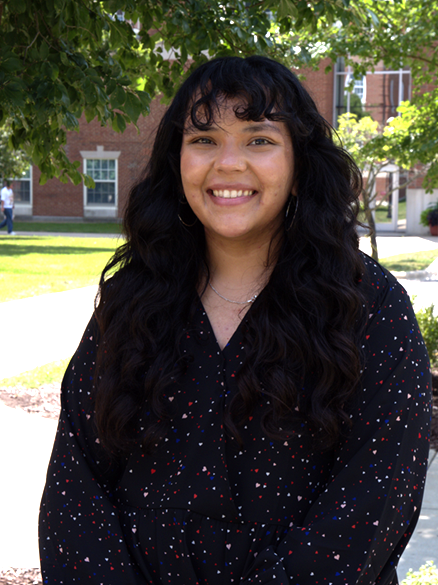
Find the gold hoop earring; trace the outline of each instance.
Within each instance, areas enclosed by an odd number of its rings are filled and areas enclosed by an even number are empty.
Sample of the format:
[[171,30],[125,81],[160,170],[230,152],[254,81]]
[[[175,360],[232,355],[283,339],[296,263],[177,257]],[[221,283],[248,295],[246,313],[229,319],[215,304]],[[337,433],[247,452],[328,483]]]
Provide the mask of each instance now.
[[196,217],[195,216],[195,220],[192,224],[188,224],[184,222],[179,214],[178,213],[178,217],[183,226],[188,227],[193,227],[197,222],[198,218]]

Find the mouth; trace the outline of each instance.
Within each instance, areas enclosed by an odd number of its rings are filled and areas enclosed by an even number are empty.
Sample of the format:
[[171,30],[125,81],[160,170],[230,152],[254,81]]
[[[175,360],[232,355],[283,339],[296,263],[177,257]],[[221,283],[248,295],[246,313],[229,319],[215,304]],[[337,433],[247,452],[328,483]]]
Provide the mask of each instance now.
[[255,194],[257,192],[254,190],[230,190],[226,189],[222,190],[213,190],[209,189],[208,192],[214,196],[214,197],[228,199],[232,199],[240,197],[249,197]]

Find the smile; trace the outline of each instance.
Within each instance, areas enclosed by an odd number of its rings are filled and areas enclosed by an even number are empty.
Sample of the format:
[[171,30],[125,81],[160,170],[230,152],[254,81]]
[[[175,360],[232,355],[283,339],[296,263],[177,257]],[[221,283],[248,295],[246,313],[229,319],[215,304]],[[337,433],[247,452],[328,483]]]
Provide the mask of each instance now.
[[230,190],[224,189],[226,190],[212,190],[211,192],[215,197],[228,199],[242,197],[247,197],[252,195],[256,192],[253,190]]

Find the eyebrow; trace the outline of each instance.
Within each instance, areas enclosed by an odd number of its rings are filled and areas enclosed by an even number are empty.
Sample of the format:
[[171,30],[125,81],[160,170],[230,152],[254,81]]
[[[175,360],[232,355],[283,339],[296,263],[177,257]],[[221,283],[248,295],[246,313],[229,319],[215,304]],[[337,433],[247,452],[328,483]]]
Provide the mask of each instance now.
[[248,133],[255,132],[262,132],[266,130],[271,130],[279,134],[283,134],[280,128],[276,125],[272,123],[268,122],[261,124],[254,124],[250,126],[244,127],[243,131]]
[[[267,130],[273,131],[281,135],[283,134],[281,129],[277,125],[270,122],[264,123],[257,123],[247,126],[242,129],[244,133],[252,133],[263,132]],[[203,129],[199,129],[192,125],[186,127],[183,132],[186,134],[191,134],[199,132],[209,132],[212,128]]]

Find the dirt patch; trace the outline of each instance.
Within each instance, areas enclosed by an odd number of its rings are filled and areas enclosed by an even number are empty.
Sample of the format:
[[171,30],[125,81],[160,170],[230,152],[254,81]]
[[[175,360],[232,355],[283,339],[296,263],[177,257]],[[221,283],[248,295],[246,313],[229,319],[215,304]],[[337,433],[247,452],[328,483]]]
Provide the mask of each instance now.
[[[60,384],[49,384],[36,389],[16,388],[8,388],[0,387],[0,400],[6,405],[10,407],[19,408],[27,412],[57,420],[60,407],[59,393],[60,395]],[[42,585],[40,573],[39,569],[11,569],[0,571],[0,585]],[[431,447],[438,451],[438,369],[433,371],[433,403],[432,420]]]
[[41,577],[39,569],[8,569],[0,572],[0,585],[41,585],[42,583]]
[[56,384],[50,384],[44,385],[38,388],[10,387],[0,387],[0,399],[6,406],[20,409],[33,414],[37,414],[46,418],[57,420],[60,408],[60,383]]

